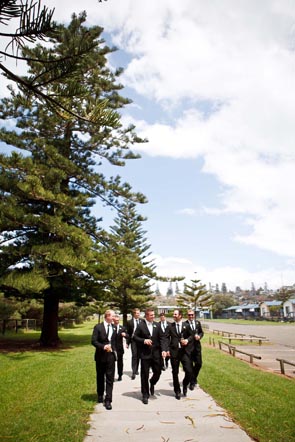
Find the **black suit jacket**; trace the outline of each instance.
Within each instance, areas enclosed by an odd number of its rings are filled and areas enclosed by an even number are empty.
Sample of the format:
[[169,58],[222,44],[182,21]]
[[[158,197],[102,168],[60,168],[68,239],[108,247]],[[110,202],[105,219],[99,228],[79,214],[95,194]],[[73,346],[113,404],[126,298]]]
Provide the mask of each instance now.
[[[114,357],[114,355],[116,360],[116,331],[113,327],[113,333],[110,342],[108,339],[104,324],[105,323],[100,323],[94,327],[91,341],[92,345],[96,348],[95,355],[95,360],[97,361],[106,362],[110,356]],[[113,354],[104,350],[104,346],[111,343]]]
[[[194,331],[191,329],[192,331],[193,335],[197,335],[196,334],[200,336],[200,339],[204,336],[204,333],[201,324],[198,320],[195,320],[193,321],[195,325],[195,329]],[[194,348],[196,349],[200,348],[201,344],[200,340],[199,340],[194,339]],[[189,320],[186,321],[186,322],[190,328],[191,328],[191,325]]]
[[[193,344],[194,336],[192,331],[190,327],[186,322],[182,322],[182,326],[180,331],[180,335],[177,333],[176,324],[177,323],[173,322],[167,328],[165,332],[165,348],[170,351],[171,357],[177,358],[181,357],[181,353],[185,353],[190,355],[193,350]],[[181,338],[189,340],[187,346],[179,346]]]
[[119,325],[119,331],[116,325],[116,329],[117,332],[116,337],[116,349],[118,354],[124,354],[124,340],[123,342],[124,337],[121,334],[125,332],[126,334],[125,338],[128,343],[129,337],[129,335],[128,335],[125,327],[121,325]]
[[[145,320],[142,320],[136,329],[134,335],[134,339],[138,346],[139,354],[141,359],[152,359],[150,358],[161,359],[161,353],[164,349],[164,342],[165,336],[161,333],[161,329],[158,323],[153,322],[153,331],[151,336],[147,325]],[[152,339],[152,346],[149,346],[143,343],[145,339]]]
[[[128,337],[127,344],[129,345],[131,342],[133,338],[134,330],[134,318],[133,318],[127,321],[127,331]],[[142,319],[139,319],[139,325],[142,321]]]

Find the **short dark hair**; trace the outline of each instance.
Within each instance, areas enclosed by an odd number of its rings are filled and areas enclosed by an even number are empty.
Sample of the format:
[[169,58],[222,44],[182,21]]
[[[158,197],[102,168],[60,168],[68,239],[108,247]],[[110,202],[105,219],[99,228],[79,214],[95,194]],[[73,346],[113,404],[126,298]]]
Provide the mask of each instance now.
[[163,312],[161,312],[159,316],[162,317],[160,316],[165,316],[165,313]]

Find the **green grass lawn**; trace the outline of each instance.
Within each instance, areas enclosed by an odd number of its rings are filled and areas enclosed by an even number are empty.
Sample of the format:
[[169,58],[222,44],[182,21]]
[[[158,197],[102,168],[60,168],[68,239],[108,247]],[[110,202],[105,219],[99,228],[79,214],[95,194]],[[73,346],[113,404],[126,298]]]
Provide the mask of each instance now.
[[[0,441],[27,442],[43,441],[48,442],[79,442],[83,440],[88,427],[87,422],[96,402],[95,365],[93,359],[94,350],[90,343],[93,324],[88,323],[80,327],[59,332],[65,347],[59,350],[43,351],[38,350],[0,354],[0,398]],[[9,335],[13,348],[16,339],[20,339],[24,342],[38,339],[38,334],[30,333]]]
[[[16,349],[16,343],[21,340],[26,347],[25,351],[7,351],[0,353],[0,441],[23,442],[82,442],[88,427],[87,422],[96,402],[95,365],[93,360],[94,348],[89,344],[94,323],[90,322],[74,328],[61,331],[60,336],[64,344],[61,349],[48,351],[30,348],[29,344],[38,339],[38,333],[11,334],[5,337],[0,337],[0,342],[9,342],[10,347]],[[252,437],[262,442],[295,442],[295,416],[294,411],[295,381],[284,377],[256,370],[247,364],[216,349],[209,348],[204,339],[203,350],[204,364],[200,374],[200,385],[206,391],[223,407],[229,412],[230,416],[244,428]]]
[[245,429],[251,437],[261,442],[295,442],[295,380],[253,368],[248,364],[214,348],[203,345],[203,367],[200,373],[199,380],[201,387],[214,398],[217,403],[228,411],[229,415]]

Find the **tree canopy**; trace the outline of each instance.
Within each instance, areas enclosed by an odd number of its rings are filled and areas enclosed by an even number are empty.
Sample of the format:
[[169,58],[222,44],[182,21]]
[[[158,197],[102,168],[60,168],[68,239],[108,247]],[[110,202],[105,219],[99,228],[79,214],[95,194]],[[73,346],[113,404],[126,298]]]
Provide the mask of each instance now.
[[212,296],[208,291],[205,284],[201,284],[201,279],[195,279],[191,280],[191,284],[185,284],[183,294],[179,295],[176,300],[179,306],[187,308],[192,308],[195,312],[198,307],[206,307],[211,306],[212,302],[211,298]]
[[[122,87],[118,80],[122,70],[113,71],[108,67],[107,56],[114,50],[106,46],[101,36],[103,29],[97,26],[89,27],[85,26],[86,14],[82,13],[78,16],[74,14],[68,26],[58,25],[50,38],[50,46],[38,44],[32,48],[22,46],[21,53],[28,63],[28,74],[23,80],[27,83],[32,82],[49,97],[57,97],[62,106],[67,109],[66,115],[61,115],[48,103],[38,99],[20,86],[18,91],[11,88],[11,95],[1,100],[0,113],[2,124],[0,131],[0,140],[10,148],[11,153],[0,154],[0,232],[1,236],[0,271],[0,287],[6,296],[37,297],[44,299],[44,316],[41,343],[45,345],[58,345],[57,325],[59,300],[80,300],[87,297],[87,288],[92,284],[91,264],[97,261],[97,244],[103,241],[105,236],[91,210],[97,198],[119,210],[122,201],[145,202],[143,194],[133,192],[129,183],[122,183],[119,175],[107,178],[99,170],[105,161],[122,166],[127,159],[139,158],[130,150],[133,143],[142,141],[137,137],[133,126],[122,127],[119,110],[130,102],[119,93]],[[64,70],[56,70],[55,59],[67,59],[78,53],[83,55],[76,59],[75,69],[64,76]],[[76,115],[94,115],[95,123],[89,118],[77,118]],[[44,60],[48,61],[45,67]]]

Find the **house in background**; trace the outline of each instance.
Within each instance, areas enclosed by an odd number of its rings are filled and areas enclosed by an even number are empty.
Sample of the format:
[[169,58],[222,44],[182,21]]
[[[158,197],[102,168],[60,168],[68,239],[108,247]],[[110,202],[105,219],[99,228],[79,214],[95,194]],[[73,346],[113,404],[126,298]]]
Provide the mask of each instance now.
[[228,318],[243,318],[247,317],[247,318],[259,316],[260,312],[259,304],[241,304],[243,305],[232,306],[225,309],[223,309],[223,317]]
[[287,300],[283,304],[283,312],[284,318],[291,319],[295,320],[295,298]]
[[265,301],[260,303],[260,316],[263,318],[279,317],[283,316],[283,314],[282,301],[278,301],[274,300],[275,301]]

